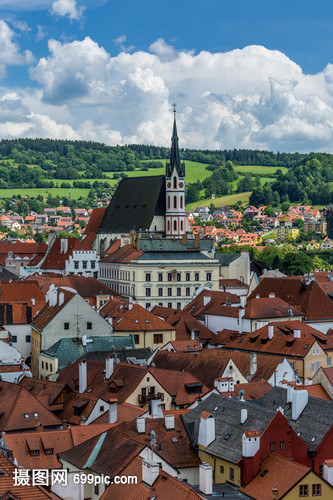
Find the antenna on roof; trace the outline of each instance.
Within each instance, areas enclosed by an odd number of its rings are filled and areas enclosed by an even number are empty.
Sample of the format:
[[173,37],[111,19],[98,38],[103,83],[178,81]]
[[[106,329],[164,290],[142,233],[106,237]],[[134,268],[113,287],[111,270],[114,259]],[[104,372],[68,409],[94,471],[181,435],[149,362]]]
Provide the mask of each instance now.
[[150,435],[151,441],[150,439],[151,455],[151,460],[153,461],[154,448],[155,449],[157,445],[157,443],[156,434],[154,430],[152,430]]
[[241,402],[245,401],[244,398],[245,394],[245,390],[241,389],[239,392],[240,400]]

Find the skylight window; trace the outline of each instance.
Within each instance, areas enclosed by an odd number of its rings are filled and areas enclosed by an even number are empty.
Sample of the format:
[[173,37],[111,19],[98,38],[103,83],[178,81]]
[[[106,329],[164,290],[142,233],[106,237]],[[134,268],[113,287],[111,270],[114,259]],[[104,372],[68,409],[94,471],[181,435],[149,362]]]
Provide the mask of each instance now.
[[173,443],[177,443],[178,441],[177,437],[172,437],[172,441]]
[[308,344],[305,344],[304,347],[305,350],[308,346]]
[[216,406],[213,410],[213,411],[217,411],[219,408],[219,406]]
[[144,320],[147,322],[145,323],[149,323],[149,320],[148,319]]
[[24,417],[27,421],[28,419],[29,421],[30,417],[29,413],[24,413]]
[[227,440],[225,441],[229,440],[230,436],[231,438],[231,433],[228,433],[224,438],[224,440]]
[[39,418],[39,416],[38,412],[33,412],[34,419],[35,418]]
[[187,347],[189,348],[187,349],[192,350],[192,347],[190,346]]
[[136,319],[135,322],[137,324],[140,322]]
[[311,440],[311,442],[314,442],[316,439],[316,437],[312,437]]

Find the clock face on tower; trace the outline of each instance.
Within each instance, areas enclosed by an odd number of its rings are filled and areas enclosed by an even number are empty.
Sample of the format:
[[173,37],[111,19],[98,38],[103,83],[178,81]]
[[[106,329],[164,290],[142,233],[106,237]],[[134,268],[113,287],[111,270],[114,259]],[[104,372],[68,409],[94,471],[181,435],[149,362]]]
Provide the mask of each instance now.
[[184,187],[183,186],[183,182],[180,182],[179,185],[180,188]]
[[171,188],[171,182],[168,182],[167,185],[168,188]]

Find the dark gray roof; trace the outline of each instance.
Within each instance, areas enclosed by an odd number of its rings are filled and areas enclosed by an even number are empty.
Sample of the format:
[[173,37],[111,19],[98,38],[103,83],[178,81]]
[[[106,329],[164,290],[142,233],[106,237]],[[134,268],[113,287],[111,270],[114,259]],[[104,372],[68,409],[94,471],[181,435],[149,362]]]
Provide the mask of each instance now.
[[0,266],[0,281],[3,280],[19,280],[20,278],[15,274],[5,268],[1,265]]
[[142,364],[146,363],[147,359],[152,355],[152,350],[149,348],[140,348],[136,349],[114,350],[109,350],[107,353],[102,351],[96,352],[89,352],[83,356],[83,359],[97,361],[105,361],[107,355],[115,358],[120,362],[130,362],[134,364]]
[[239,253],[216,253],[215,257],[220,261],[220,265],[223,266],[228,266],[234,261],[240,257],[242,255]]
[[188,238],[186,244],[183,244],[181,239],[161,238],[140,238],[139,243],[139,250],[146,252],[182,252],[190,250],[195,251],[212,250],[215,243],[212,239],[199,239],[200,248],[195,250],[195,240],[192,238]]
[[299,417],[296,421],[292,421],[292,411],[291,404],[287,402],[287,390],[279,387],[274,387],[262,398],[258,401],[263,407],[273,411],[280,406],[284,409],[284,414],[288,421],[291,427],[307,445],[310,450],[316,450],[323,439],[333,424],[333,401],[329,401],[309,396],[307,405]]
[[211,261],[210,258],[199,251],[197,252],[185,252],[187,251],[179,252],[165,252],[162,251],[158,252],[145,252],[142,256],[137,259],[140,260],[159,260],[157,261],[164,260],[180,260],[184,261],[201,260],[206,260]]
[[[255,405],[245,401],[243,402],[212,393],[208,398],[202,401],[196,408],[192,410],[183,417],[185,423],[189,434],[193,440],[193,444],[197,445],[201,411],[207,411],[215,417],[215,430],[216,438],[204,451],[208,453],[236,464],[242,457],[242,436],[245,431],[257,431],[261,434],[275,415],[276,411]],[[248,409],[248,417],[244,424],[241,424],[241,409]]]
[[149,229],[154,216],[157,215],[164,216],[166,211],[165,176],[158,176],[135,177],[123,179],[120,183],[110,203],[107,208],[99,228],[98,233],[129,233],[130,229],[143,230]]

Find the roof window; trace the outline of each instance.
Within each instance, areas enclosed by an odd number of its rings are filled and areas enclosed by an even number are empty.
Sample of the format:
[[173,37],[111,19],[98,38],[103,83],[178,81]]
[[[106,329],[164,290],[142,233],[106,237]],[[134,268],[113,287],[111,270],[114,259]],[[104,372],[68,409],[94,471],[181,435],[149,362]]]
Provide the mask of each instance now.
[[135,322],[137,324],[140,322],[136,319]]
[[27,421],[28,419],[29,421],[30,417],[29,413],[24,413],[24,417]]
[[149,320],[147,319],[144,321],[147,323],[149,323]]
[[33,412],[34,419],[35,418],[39,418],[39,416],[38,412]]

